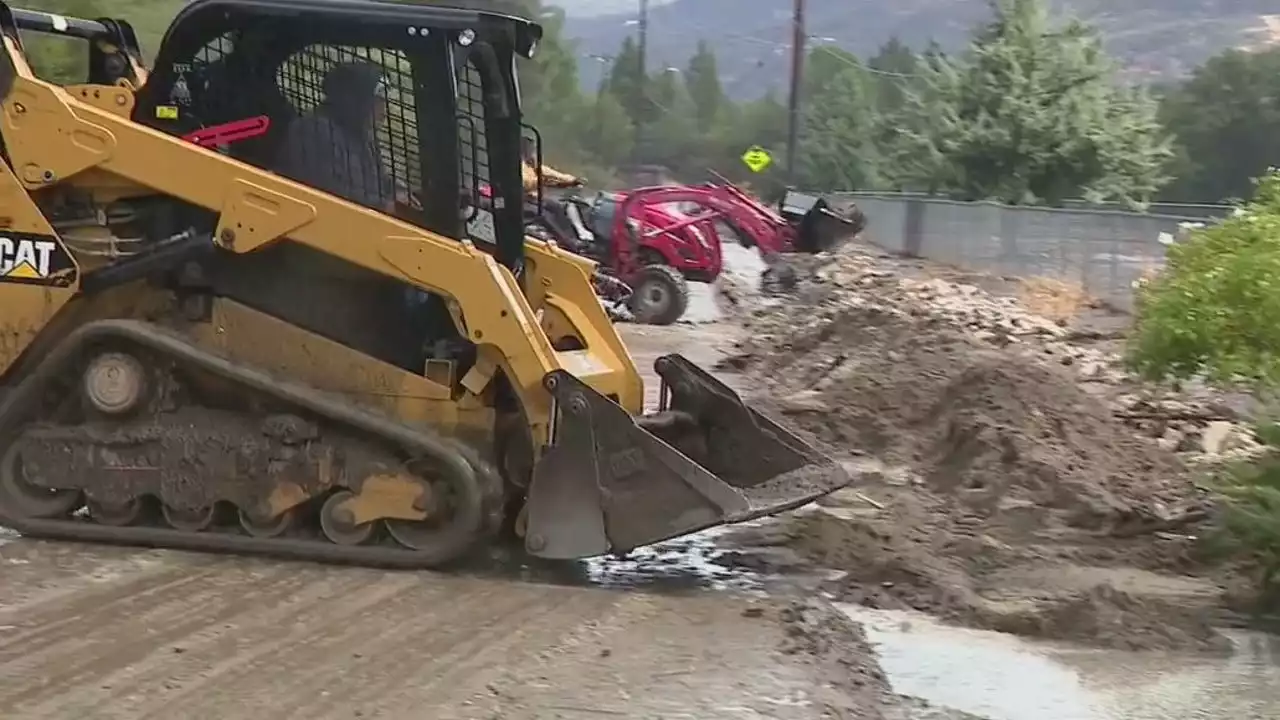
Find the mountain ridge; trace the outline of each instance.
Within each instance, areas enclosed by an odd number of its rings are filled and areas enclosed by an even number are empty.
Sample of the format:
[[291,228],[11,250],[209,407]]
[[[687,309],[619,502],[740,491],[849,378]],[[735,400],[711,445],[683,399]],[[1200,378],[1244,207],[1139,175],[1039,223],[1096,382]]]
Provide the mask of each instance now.
[[[1054,9],[1062,16],[1073,16],[1098,27],[1108,49],[1124,67],[1129,78],[1156,82],[1182,77],[1213,55],[1231,47],[1254,48],[1280,43],[1280,5],[1273,0],[1053,0]],[[715,48],[726,92],[738,98],[761,94],[768,87],[783,88],[786,84],[793,0],[675,0],[661,4],[651,3],[649,23],[649,69],[667,66],[683,68],[702,38]],[[866,59],[893,37],[918,50],[934,40],[946,51],[962,49],[973,27],[990,18],[989,0],[898,0],[891,4],[859,0],[808,0],[807,25],[812,41],[830,43]],[[595,87],[607,63],[598,58],[614,55],[625,37],[635,35],[635,10],[586,16],[573,8],[584,5],[576,0],[561,0],[568,8],[565,37],[576,40],[584,86]],[[635,6],[634,0],[617,0]],[[752,11],[741,11],[748,2]]]

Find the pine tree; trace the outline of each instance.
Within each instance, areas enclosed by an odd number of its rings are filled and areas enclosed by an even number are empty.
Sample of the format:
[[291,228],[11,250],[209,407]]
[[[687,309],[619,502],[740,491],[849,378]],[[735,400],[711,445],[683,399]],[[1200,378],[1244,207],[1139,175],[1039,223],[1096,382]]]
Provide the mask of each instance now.
[[811,53],[806,85],[806,106],[798,156],[800,181],[807,187],[825,190],[855,190],[873,188],[878,182],[877,164],[878,152],[875,144],[876,118],[875,84],[856,57],[836,48],[820,48]]
[[708,44],[704,41],[699,41],[696,54],[689,61],[685,76],[686,85],[695,107],[698,129],[705,133],[711,129],[719,117],[725,101],[724,93],[719,79],[716,57]]
[[652,106],[646,96],[647,79],[642,70],[639,49],[632,37],[627,37],[615,57],[606,82],[606,88],[619,102],[634,123],[641,125],[653,118]]
[[1114,82],[1114,65],[1104,54],[1095,31],[1075,21],[1054,29],[1044,0],[994,0],[995,19],[977,30],[967,51],[956,59],[933,54],[921,64],[922,84],[908,93],[907,108],[896,136],[894,164],[900,183],[945,192],[962,199],[997,199],[1014,203],[1040,202],[1054,204],[1079,194],[1094,200],[1110,199],[1144,205],[1165,180],[1162,170],[1172,152],[1155,119],[1155,104],[1141,92],[1121,88]]

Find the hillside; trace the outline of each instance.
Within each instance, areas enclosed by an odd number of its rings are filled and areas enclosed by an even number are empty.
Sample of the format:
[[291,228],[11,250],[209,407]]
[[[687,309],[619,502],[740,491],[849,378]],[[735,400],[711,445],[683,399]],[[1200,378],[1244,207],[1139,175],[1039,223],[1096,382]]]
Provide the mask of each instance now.
[[[1181,76],[1213,54],[1230,47],[1253,47],[1280,42],[1280,6],[1273,0],[1055,0],[1059,9],[1101,27],[1110,51],[1121,59],[1134,77],[1156,80]],[[785,85],[792,0],[678,0],[653,6],[650,13],[650,66],[671,65],[682,68],[700,38],[710,40],[717,50],[727,89],[734,95],[758,94],[763,87]],[[988,16],[988,0],[899,0],[889,3],[867,0],[809,0],[809,34],[866,57],[894,35],[917,48],[935,39],[945,50],[961,47],[970,28]],[[590,86],[596,83],[603,64],[586,56],[613,54],[627,35],[635,33],[633,9],[622,13],[590,16],[572,12],[567,27],[567,36],[577,39],[583,59],[583,81]],[[564,4],[574,10],[581,8],[581,0],[566,0]]]

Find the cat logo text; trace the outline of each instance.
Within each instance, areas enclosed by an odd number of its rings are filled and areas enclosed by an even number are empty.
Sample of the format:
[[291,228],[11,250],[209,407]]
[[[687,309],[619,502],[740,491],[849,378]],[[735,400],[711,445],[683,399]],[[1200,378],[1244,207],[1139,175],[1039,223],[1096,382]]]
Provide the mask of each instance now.
[[0,235],[0,280],[21,281],[38,281],[48,279],[53,271],[52,262],[59,247],[55,241],[48,240],[17,239]]

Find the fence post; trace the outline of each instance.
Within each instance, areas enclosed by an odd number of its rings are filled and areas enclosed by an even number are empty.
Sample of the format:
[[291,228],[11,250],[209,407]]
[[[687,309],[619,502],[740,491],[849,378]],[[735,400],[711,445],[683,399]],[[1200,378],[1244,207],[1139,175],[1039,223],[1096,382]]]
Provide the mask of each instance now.
[[903,241],[904,255],[913,258],[923,257],[923,236],[924,214],[926,210],[926,204],[918,198],[911,198],[906,201],[906,206],[903,230]]

